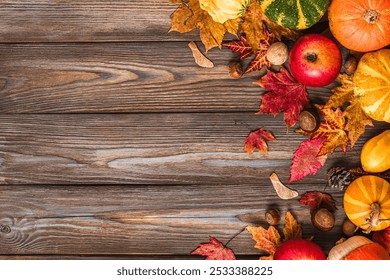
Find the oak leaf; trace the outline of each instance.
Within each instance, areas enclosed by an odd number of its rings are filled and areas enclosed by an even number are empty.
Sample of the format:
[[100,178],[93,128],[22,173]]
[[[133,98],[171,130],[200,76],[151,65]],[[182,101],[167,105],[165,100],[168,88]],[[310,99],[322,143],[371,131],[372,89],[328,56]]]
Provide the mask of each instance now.
[[268,252],[272,257],[274,253],[275,253],[281,242],[281,237],[277,229],[273,226],[269,226],[268,230],[261,226],[257,227],[253,226],[247,226],[246,228],[248,232],[252,235],[253,240],[256,241],[255,248]]
[[199,27],[200,32],[200,38],[206,49],[206,52],[212,48],[217,47],[222,48],[222,42],[226,32],[228,32],[237,35],[240,19],[230,20],[222,24],[214,21],[207,11],[200,8],[199,0],[189,0],[187,1],[180,1],[180,5],[171,15],[171,27],[169,31],[170,32],[174,31],[182,33],[189,32]]
[[275,116],[284,110],[284,119],[288,129],[298,121],[301,110],[309,103],[308,94],[304,85],[297,82],[284,67],[281,67],[280,72],[276,73],[268,70],[268,73],[255,83],[264,88],[267,92],[262,97],[262,102],[258,114],[272,114]]
[[261,128],[257,130],[252,132],[246,137],[244,145],[244,151],[246,151],[250,157],[253,153],[255,149],[264,154],[268,154],[268,147],[266,141],[273,141],[277,140],[275,138],[270,131],[267,131]]
[[310,206],[310,212],[312,213],[317,209],[321,208],[325,208],[331,212],[333,212],[338,209],[337,208],[335,202],[336,202],[330,194],[325,193],[318,191],[308,191],[300,198],[299,203],[305,205]]
[[241,25],[240,32],[244,34],[247,38],[249,44],[256,53],[259,48],[261,40],[265,39],[265,36],[263,28],[263,22],[266,22],[271,31],[280,42],[283,36],[290,39],[296,39],[300,36],[298,32],[281,26],[274,23],[266,16],[261,8],[259,1],[251,1],[250,6],[249,4],[247,11],[243,15],[243,20]]
[[348,144],[348,138],[347,134],[345,130],[346,121],[341,110],[338,107],[335,111],[329,106],[316,105],[319,111],[325,120],[321,122],[319,129],[312,133],[305,132],[301,129],[298,129],[297,132],[310,136],[311,139],[323,138],[324,142],[317,156],[325,155],[325,154],[334,152],[336,148],[340,147],[344,153],[346,152]]
[[324,141],[321,137],[316,139],[307,139],[306,141],[302,142],[298,149],[294,152],[293,157],[292,164],[290,170],[290,178],[288,182],[290,183],[301,179],[308,175],[313,175],[317,173],[324,165],[327,158],[327,154],[319,156],[317,156],[319,152],[322,147]]
[[301,239],[302,237],[302,228],[301,226],[294,217],[289,210],[288,212],[287,210],[285,217],[285,225],[283,229],[284,239],[284,241],[292,239]]
[[332,94],[329,99],[325,106],[329,106],[334,109],[343,107],[346,103],[347,105],[344,110],[343,115],[347,120],[346,124],[345,129],[348,133],[348,137],[352,148],[361,135],[365,132],[366,125],[373,126],[372,119],[368,117],[360,105],[358,99],[354,94],[353,85],[353,75],[350,76],[346,74],[339,74],[338,79],[341,83],[341,85],[337,87],[332,89]]
[[207,257],[206,258],[206,260],[235,260],[236,258],[233,252],[230,248],[226,247],[219,241],[215,238],[214,237],[210,237],[210,242],[201,244],[198,248],[194,250],[191,254],[195,254],[203,256]]

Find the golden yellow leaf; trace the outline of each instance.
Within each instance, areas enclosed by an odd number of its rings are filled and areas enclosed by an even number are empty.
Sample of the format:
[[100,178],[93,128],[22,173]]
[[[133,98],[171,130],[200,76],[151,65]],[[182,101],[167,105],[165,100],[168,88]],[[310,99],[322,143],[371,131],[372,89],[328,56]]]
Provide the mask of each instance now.
[[360,105],[358,99],[354,94],[353,75],[350,76],[346,74],[339,74],[338,79],[341,83],[341,85],[331,90],[333,93],[326,104],[328,106],[334,109],[339,108],[343,106],[348,103],[348,104],[343,113],[343,115],[347,120],[345,127],[345,129],[348,133],[348,138],[352,148],[356,142],[359,138],[365,131],[365,126],[368,125],[373,126],[372,119],[368,117]]
[[302,228],[300,224],[298,224],[298,223],[289,210],[286,212],[285,221],[285,225],[283,229],[284,237],[284,241],[292,239],[301,239],[302,237]]
[[180,6],[171,14],[171,27],[169,31],[170,32],[174,31],[182,33],[189,32],[197,28],[200,30],[200,39],[205,46],[206,52],[212,48],[217,47],[221,48],[226,31],[235,35],[238,33],[238,28],[240,19],[230,20],[222,24],[214,21],[207,11],[201,9],[198,0],[190,0],[186,2],[182,0]]
[[281,41],[282,36],[294,40],[300,36],[299,32],[276,24],[270,20],[264,13],[260,6],[259,1],[251,1],[251,2],[247,10],[243,15],[243,21],[241,25],[240,33],[244,33],[249,44],[255,53],[259,47],[260,40],[264,39],[265,35],[263,31],[263,21],[265,21],[268,27],[278,41]]
[[266,251],[267,252],[271,255],[275,253],[281,242],[281,238],[279,233],[275,227],[271,226],[266,230],[266,229],[261,226],[257,227],[253,226],[250,226],[246,227],[247,231],[252,235],[253,240],[257,241],[256,242],[255,248]]

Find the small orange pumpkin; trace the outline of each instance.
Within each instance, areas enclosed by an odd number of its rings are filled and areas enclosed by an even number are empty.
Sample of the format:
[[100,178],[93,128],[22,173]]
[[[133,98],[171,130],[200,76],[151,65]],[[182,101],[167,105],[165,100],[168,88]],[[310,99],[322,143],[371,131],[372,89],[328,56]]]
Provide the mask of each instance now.
[[390,44],[390,1],[386,0],[378,0],[374,1],[370,0],[355,0],[351,1],[341,0],[332,0],[328,10],[329,25],[331,32],[336,39],[346,48],[360,52],[367,52],[380,49]]
[[330,260],[389,260],[390,258],[385,248],[383,248],[380,244],[376,243],[369,239],[363,236],[355,235],[336,245],[329,251],[328,258]]
[[390,226],[390,184],[384,179],[380,177],[372,175],[365,175],[354,180],[346,189],[344,195],[344,209],[347,216],[355,225],[363,229],[365,233],[382,230]]

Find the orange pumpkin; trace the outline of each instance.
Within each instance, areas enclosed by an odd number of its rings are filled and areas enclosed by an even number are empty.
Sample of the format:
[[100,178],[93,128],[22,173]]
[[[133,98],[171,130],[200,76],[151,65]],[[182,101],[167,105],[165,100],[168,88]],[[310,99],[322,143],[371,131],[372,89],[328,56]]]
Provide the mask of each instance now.
[[343,0],[332,0],[328,10],[329,23],[331,32],[336,39],[346,48],[360,52],[367,52],[380,49],[390,44],[390,1],[386,0],[355,0],[351,1]]
[[377,51],[364,54],[359,62],[353,78],[354,94],[364,112],[374,120],[390,122],[390,70],[390,49],[382,49]]
[[390,184],[384,179],[380,177],[372,175],[365,175],[354,180],[346,189],[344,195],[344,209],[347,216],[355,225],[363,229],[365,233],[382,230],[390,226]]
[[376,243],[369,239],[363,236],[356,235],[349,238],[339,244],[335,246],[329,251],[328,258],[330,260],[389,260],[390,258],[385,248],[383,248],[380,244]]

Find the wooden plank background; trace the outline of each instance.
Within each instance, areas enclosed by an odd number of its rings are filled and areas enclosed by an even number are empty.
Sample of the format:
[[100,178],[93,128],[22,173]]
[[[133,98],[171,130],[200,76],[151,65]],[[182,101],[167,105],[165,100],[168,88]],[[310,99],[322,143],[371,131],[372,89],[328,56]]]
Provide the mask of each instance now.
[[[8,0],[0,2],[0,259],[36,259],[195,258],[189,253],[202,242],[207,242],[210,234],[225,243],[249,224],[266,225],[263,216],[268,207],[276,207],[282,211],[291,210],[303,225],[305,237],[313,236],[326,252],[342,236],[340,226],[344,218],[341,192],[326,188],[326,170],[337,165],[358,167],[360,149],[366,140],[389,128],[388,124],[375,122],[346,155],[338,151],[330,155],[325,167],[317,174],[289,185],[301,194],[311,190],[326,190],[337,200],[336,227],[328,233],[322,233],[311,226],[308,208],[299,204],[297,199],[285,201],[278,198],[267,176],[275,170],[283,182],[287,182],[293,153],[305,137],[294,132],[294,128],[287,131],[282,116],[256,115],[263,91],[253,83],[262,73],[252,73],[239,80],[233,80],[228,76],[227,65],[236,56],[228,50],[213,49],[207,54],[217,66],[211,70],[197,67],[187,46],[188,40],[198,40],[197,31],[186,34],[168,33],[170,22],[169,16],[177,6],[166,1],[148,0],[85,1],[55,0]],[[269,143],[270,149],[268,156],[256,152],[251,159],[243,150],[243,141],[249,132],[260,127],[273,131],[277,141]],[[229,245],[240,258],[258,258],[261,252],[253,248],[254,243],[244,230]],[[324,102],[330,94],[330,87],[309,90],[312,102]]]

